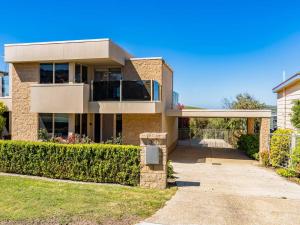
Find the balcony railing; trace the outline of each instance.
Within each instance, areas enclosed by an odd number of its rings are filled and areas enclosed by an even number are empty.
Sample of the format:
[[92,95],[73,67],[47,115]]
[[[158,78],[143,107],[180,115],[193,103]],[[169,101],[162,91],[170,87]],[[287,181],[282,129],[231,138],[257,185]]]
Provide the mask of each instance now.
[[160,85],[157,81],[153,80],[123,80],[119,81],[91,81],[91,101],[160,101],[161,97],[161,89]]

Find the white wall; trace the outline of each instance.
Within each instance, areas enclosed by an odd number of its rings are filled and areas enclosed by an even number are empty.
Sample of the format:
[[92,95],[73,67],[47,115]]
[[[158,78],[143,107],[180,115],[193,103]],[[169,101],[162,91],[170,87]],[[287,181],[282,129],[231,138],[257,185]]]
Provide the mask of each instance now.
[[277,98],[277,124],[278,128],[282,128],[295,129],[292,125],[290,120],[292,111],[291,111],[293,104],[293,100],[300,99],[300,82],[296,82],[296,83],[292,85],[287,87],[279,92],[278,91]]

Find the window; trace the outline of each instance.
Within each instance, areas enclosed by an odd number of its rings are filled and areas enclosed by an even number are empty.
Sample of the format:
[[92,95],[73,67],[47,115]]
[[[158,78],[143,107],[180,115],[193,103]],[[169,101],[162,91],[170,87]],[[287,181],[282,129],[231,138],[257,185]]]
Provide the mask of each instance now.
[[55,114],[54,117],[54,136],[68,137],[68,114]]
[[40,83],[46,83],[44,84],[51,83],[68,83],[69,81],[69,64],[67,63],[43,63],[45,64],[40,64]]
[[109,71],[109,80],[114,81],[118,80],[122,80],[122,77],[121,68],[110,68]]
[[8,75],[4,75],[3,77],[2,75],[2,97],[9,96],[9,77]]
[[50,64],[40,64],[40,83],[53,83],[53,65],[52,63]]
[[75,114],[75,133],[80,135],[83,136],[87,136],[87,114]]
[[51,136],[60,136],[66,138],[68,135],[68,121],[69,117],[68,114],[60,114],[44,113],[40,113],[39,116],[39,129],[46,129],[50,137]]
[[42,113],[40,114],[39,115],[39,129],[43,129],[47,130],[48,134],[50,134],[52,137],[53,127],[53,114],[51,113]]
[[116,117],[116,136],[122,136],[122,114],[117,114]]
[[77,64],[75,66],[75,82],[77,83],[81,83],[81,65]]
[[56,63],[55,66],[55,83],[68,83],[69,81],[69,65],[66,63],[62,64],[61,62],[60,64]]
[[75,82],[78,83],[86,83],[87,85],[88,81],[88,67],[83,65],[77,64],[75,66]]

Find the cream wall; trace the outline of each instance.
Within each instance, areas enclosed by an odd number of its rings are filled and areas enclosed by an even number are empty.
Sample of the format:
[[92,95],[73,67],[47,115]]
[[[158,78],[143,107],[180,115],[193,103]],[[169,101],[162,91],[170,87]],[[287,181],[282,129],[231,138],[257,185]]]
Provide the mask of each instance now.
[[12,78],[12,139],[17,140],[38,140],[38,114],[30,112],[30,85],[35,84],[39,82],[39,64],[35,63],[30,63],[26,64],[10,64],[12,73],[11,72]]
[[294,84],[285,88],[284,89],[277,93],[277,124],[278,128],[285,128],[294,129],[294,128],[291,123],[290,118],[291,120],[291,113],[292,113],[291,109],[293,105],[293,100],[300,99],[300,83],[299,81]]

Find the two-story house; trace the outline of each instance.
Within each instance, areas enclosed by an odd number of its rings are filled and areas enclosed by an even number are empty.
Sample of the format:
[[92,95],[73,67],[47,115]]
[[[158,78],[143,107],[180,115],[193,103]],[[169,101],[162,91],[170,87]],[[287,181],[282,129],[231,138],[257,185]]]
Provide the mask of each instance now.
[[178,100],[178,96],[173,94],[173,72],[169,65],[161,57],[149,58],[136,58],[109,39],[95,39],[89,40],[50,42],[18,44],[5,44],[5,61],[9,64],[10,86],[10,93],[7,103],[11,112],[11,138],[19,140],[37,140],[39,129],[46,129],[49,135],[66,137],[73,133],[88,136],[96,142],[105,141],[113,137],[122,136],[124,144],[139,144],[139,134],[145,132],[168,132],[168,146],[170,150],[177,143],[177,117],[166,116],[166,111],[172,109],[174,105],[173,96]]

